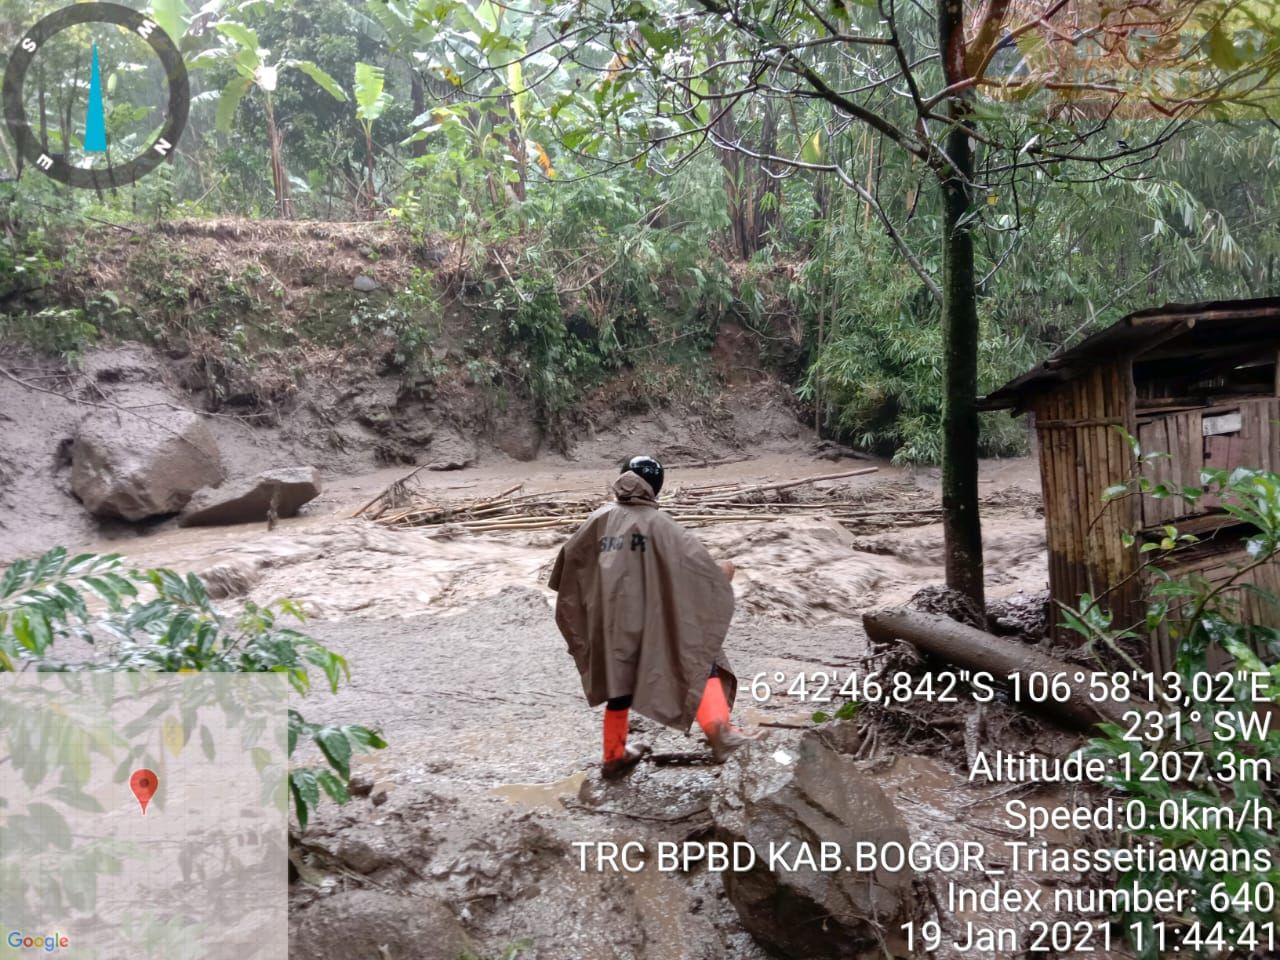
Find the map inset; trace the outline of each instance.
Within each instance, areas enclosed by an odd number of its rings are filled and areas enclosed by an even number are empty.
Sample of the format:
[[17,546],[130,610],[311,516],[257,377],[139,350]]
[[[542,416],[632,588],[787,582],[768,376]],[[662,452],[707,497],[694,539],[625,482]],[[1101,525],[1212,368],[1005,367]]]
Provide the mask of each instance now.
[[0,957],[60,956],[101,960],[244,960],[287,957],[287,682],[282,674],[173,674],[120,672],[0,674],[0,945]]

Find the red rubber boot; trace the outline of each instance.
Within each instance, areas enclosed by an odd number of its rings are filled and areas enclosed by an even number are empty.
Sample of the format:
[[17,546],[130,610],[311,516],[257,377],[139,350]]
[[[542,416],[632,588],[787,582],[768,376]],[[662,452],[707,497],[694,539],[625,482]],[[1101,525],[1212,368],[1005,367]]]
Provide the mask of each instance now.
[[606,779],[616,779],[631,771],[647,752],[643,749],[626,746],[629,724],[629,709],[615,710],[606,709],[604,715],[604,756],[602,766],[602,777]]
[[731,753],[752,740],[758,739],[759,735],[746,735],[730,724],[730,709],[721,679],[717,676],[712,676],[707,681],[696,716],[696,720],[706,736],[712,748],[713,756],[717,763],[723,763]]

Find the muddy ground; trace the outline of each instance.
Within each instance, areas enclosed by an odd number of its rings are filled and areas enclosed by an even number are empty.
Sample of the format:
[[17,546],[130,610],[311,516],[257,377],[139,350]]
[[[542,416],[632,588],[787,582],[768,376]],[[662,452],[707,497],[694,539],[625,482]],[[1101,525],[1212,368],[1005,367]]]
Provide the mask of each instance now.
[[[420,531],[394,532],[340,520],[334,528],[316,518],[289,535],[311,558],[268,567],[252,593],[265,599],[287,579],[325,620],[313,623],[313,633],[351,657],[356,677],[331,708],[341,722],[379,722],[393,746],[361,764],[388,796],[386,805],[327,811],[306,841],[326,853],[316,863],[336,889],[360,887],[366,879],[448,903],[486,957],[522,943],[522,956],[549,958],[754,958],[766,956],[743,931],[717,877],[703,872],[680,878],[649,869],[635,875],[583,872],[572,844],[599,840],[654,842],[703,836],[709,824],[707,801],[720,770],[712,766],[643,767],[625,783],[610,786],[597,778],[601,714],[588,709],[552,618],[552,595],[543,585],[561,536],[541,533],[432,539]],[[859,619],[865,608],[907,600],[920,586],[940,580],[940,530],[935,524],[859,536],[818,521],[796,523],[724,524],[698,532],[715,556],[735,559],[738,609],[726,648],[741,677],[856,670],[867,650]],[[989,818],[958,770],[934,756],[886,756],[868,766],[921,838],[967,839]],[[1038,589],[1044,580],[1042,522],[1027,491],[1033,477],[1026,462],[986,465],[992,503],[986,530],[994,593]],[[539,463],[533,471],[481,468],[467,494],[495,493],[520,476],[550,489],[602,489],[614,471]],[[848,481],[849,492],[887,509],[936,501],[935,480],[882,467],[883,473]],[[695,472],[696,482],[797,477],[839,469],[805,456],[777,456]],[[815,706],[779,694],[760,702],[745,694],[734,712],[748,729],[765,722],[808,726]],[[638,718],[631,736],[658,752],[706,751],[699,736],[686,737]],[[313,889],[297,893],[295,919],[318,958],[339,957],[308,933],[309,916],[330,908]],[[255,547],[229,546],[213,559],[233,566],[270,542]],[[774,727],[770,737],[788,743],[797,733]]]
[[[291,596],[309,613],[309,631],[350,659],[353,678],[335,698],[318,692],[299,707],[312,719],[376,725],[391,746],[355,762],[358,776],[373,783],[372,795],[341,809],[327,804],[303,835],[291,908],[293,955],[300,960],[351,959],[353,942],[388,944],[385,959],[523,956],[527,958],[753,959],[767,956],[744,931],[715,874],[600,873],[580,868],[574,842],[706,838],[708,798],[721,769],[701,762],[661,767],[646,764],[623,783],[605,784],[598,777],[600,713],[589,709],[552,618],[553,595],[543,586],[563,533],[468,534],[450,530],[390,530],[351,516],[407,467],[373,469],[376,432],[326,457],[305,420],[262,428],[227,419],[214,422],[233,475],[293,461],[324,468],[327,491],[301,514],[270,531],[260,526],[179,530],[169,521],[138,529],[92,523],[66,491],[60,441],[81,411],[66,400],[0,382],[8,475],[0,495],[4,556],[58,543],[123,553],[136,564],[200,571],[229,596],[264,602]],[[904,602],[922,587],[942,580],[941,527],[931,521],[853,529],[822,520],[722,523],[698,531],[714,555],[737,563],[737,611],[726,647],[740,677],[855,670],[868,652],[859,617],[870,607]],[[605,494],[620,453],[676,448],[750,457],[720,466],[671,470],[667,484],[778,480],[844,470],[874,462],[820,459],[806,430],[767,405],[759,384],[746,386],[717,432],[657,415],[637,417],[587,438],[570,452],[521,463],[478,441],[474,467],[418,475],[424,491],[460,501],[512,487]],[[862,764],[896,802],[916,838],[936,841],[1000,835],[990,788],[971,789],[951,748],[920,754],[882,752]],[[1042,590],[1046,575],[1037,475],[1030,460],[984,463],[982,477],[989,596]],[[877,474],[838,481],[844,495],[883,510],[909,511],[938,504],[937,471],[905,471],[879,462]],[[85,374],[98,393],[121,405],[172,401],[181,395],[148,374],[148,358],[116,353]],[[744,694],[734,713],[747,729],[771,723],[770,738],[786,745],[807,725],[816,706],[779,694],[761,701]],[[706,751],[701,741],[635,718],[631,736],[661,752]],[[113,371],[105,391],[93,370],[105,368]]]

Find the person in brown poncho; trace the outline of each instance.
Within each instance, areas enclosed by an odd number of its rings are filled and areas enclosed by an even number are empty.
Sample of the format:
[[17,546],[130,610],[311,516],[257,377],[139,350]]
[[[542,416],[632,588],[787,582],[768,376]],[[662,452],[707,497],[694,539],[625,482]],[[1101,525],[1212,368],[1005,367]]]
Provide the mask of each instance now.
[[629,459],[612,487],[616,499],[597,509],[559,552],[548,586],[557,591],[556,622],[575,661],[590,706],[605,703],[603,775],[610,778],[624,775],[646,752],[626,745],[630,710],[687,733],[695,718],[707,737],[718,762],[749,739],[728,722],[738,682],[721,648],[733,614],[732,562],[716,562],[698,540],[657,507],[664,471],[654,458],[643,456]]

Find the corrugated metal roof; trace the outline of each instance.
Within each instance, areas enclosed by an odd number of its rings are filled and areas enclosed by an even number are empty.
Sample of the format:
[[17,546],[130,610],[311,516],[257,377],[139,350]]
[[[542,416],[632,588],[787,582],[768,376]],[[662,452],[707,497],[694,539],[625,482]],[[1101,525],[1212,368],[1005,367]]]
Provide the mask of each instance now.
[[985,410],[1020,408],[1028,393],[1043,389],[1054,383],[1070,379],[1084,367],[1102,358],[1111,361],[1122,355],[1137,356],[1163,344],[1171,355],[1192,355],[1208,346],[1222,343],[1224,336],[1239,336],[1243,339],[1253,339],[1261,335],[1274,336],[1280,347],[1280,296],[1232,301],[1215,301],[1193,304],[1168,304],[1131,313],[1111,326],[1092,334],[1075,346],[1061,351],[979,400],[979,408]]

